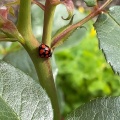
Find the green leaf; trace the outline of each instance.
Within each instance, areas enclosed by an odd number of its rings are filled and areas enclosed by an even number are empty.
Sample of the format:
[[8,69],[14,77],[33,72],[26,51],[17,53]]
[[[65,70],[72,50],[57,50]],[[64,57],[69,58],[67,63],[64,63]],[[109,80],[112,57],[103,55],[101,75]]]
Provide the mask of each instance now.
[[113,69],[117,74],[117,72],[120,73],[120,34],[119,36],[120,32],[120,6],[113,6],[115,7],[111,7],[109,12],[108,13],[108,14],[105,13],[100,15],[98,18],[98,19],[94,26],[95,26],[95,28],[97,32],[98,40],[99,38],[100,49],[102,49],[108,62],[113,68]]
[[[33,120],[44,119],[53,120],[53,116],[52,107],[49,99],[46,93],[39,84],[38,84],[30,77],[14,67],[2,61],[0,61],[0,96],[9,108],[7,108],[5,109],[9,109],[5,111],[8,112],[10,107],[12,110],[12,114],[16,114],[21,120]],[[3,113],[7,116],[9,114],[5,113]],[[8,118],[11,117],[10,114]],[[6,120],[5,118],[4,120]],[[4,109],[3,110],[4,112]]]
[[86,3],[88,7],[92,7],[96,5],[97,5],[97,0],[84,0],[85,4]]
[[119,108],[120,101],[120,97],[110,97],[106,98],[100,98],[92,101],[88,103],[83,105],[75,110],[69,114],[68,115],[65,120],[120,120],[120,106]]

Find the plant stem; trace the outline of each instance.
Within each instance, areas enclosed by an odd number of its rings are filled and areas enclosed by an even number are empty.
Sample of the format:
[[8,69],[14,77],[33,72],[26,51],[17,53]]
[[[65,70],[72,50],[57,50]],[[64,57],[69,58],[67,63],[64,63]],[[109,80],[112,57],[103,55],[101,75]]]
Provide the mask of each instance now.
[[[44,71],[48,73],[45,73],[49,76],[42,75],[44,76],[41,76],[45,78],[41,78],[45,81],[42,81],[42,83],[47,92],[49,97],[50,97],[52,103],[54,114],[54,120],[60,120],[60,113],[58,101],[57,96],[55,85],[53,77],[52,69],[51,66],[50,59],[47,59],[42,61],[44,66],[41,68],[46,68],[41,70],[44,72]],[[46,45],[50,46],[51,42],[52,27],[53,23],[54,14],[56,6],[57,5],[50,5],[52,4],[48,1],[50,0],[46,0],[45,6],[44,19],[44,25],[43,30],[42,43],[46,44]],[[46,70],[47,70],[49,71],[45,71]]]
[[54,14],[56,6],[51,5],[49,1],[50,0],[46,0],[45,8],[44,17],[44,24],[43,31],[42,42],[47,45],[50,46],[51,42],[51,37],[52,29]]
[[31,0],[20,0],[20,6],[18,20],[17,26],[20,32],[22,32],[22,35],[25,36],[27,35],[25,34],[27,34],[31,35],[32,31],[31,24]]
[[[43,59],[39,57],[38,49],[40,44],[33,35],[31,27],[31,0],[21,0],[20,3],[20,8],[19,13],[18,22],[17,26],[19,31],[24,38],[25,40],[25,44],[23,45],[26,50],[31,58],[35,67],[39,80],[40,84],[46,91],[51,101],[54,114],[54,120],[60,120],[60,114],[56,91],[53,76],[50,61],[49,59]],[[54,13],[55,6],[53,6],[53,8],[48,6],[48,5],[48,0],[46,0],[47,3],[45,4],[49,7],[47,8],[47,12],[45,14],[45,23],[49,25],[48,26],[46,25],[43,26],[47,28],[44,29],[44,37],[42,37],[46,39],[43,39],[44,43],[50,44],[51,37],[52,25],[52,20],[53,18],[50,18],[51,15],[53,17],[53,13],[49,11],[52,10],[53,10]],[[48,18],[50,21],[50,22],[46,19]],[[47,13],[48,15],[49,17],[47,17]],[[48,10],[48,8],[49,8],[51,9]],[[48,22],[50,23],[47,23]]]
[[70,26],[60,34],[54,39],[51,45],[51,46],[53,49],[56,43],[57,45],[57,41],[58,42],[67,34],[71,31],[75,30],[76,28],[80,27],[91,19],[95,17],[96,16],[101,13],[101,12],[105,7],[109,5],[112,0],[107,0],[104,4],[95,11],[94,11],[91,13],[86,17],[77,23]]

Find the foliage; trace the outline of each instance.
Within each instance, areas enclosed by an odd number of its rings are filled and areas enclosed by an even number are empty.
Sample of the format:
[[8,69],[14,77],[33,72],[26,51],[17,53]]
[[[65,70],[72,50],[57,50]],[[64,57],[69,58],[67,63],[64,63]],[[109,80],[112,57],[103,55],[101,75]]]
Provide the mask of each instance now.
[[[100,49],[102,49],[105,55],[108,62],[112,66],[114,71],[116,72],[114,73],[120,73],[119,63],[120,57],[119,52],[120,54],[119,50],[120,46],[119,41],[120,43],[119,34],[118,34],[120,31],[120,13],[117,11],[120,11],[120,7],[118,6],[115,6],[111,7],[108,13],[109,14],[101,14],[95,24],[96,25],[94,25],[97,31],[98,38],[100,42]],[[107,38],[106,36],[107,34]],[[117,64],[114,64],[115,63]]]
[[[99,99],[93,100],[90,102],[86,104],[85,104],[78,108],[73,112],[67,116],[65,120],[72,120],[70,119],[75,120],[100,120],[100,119],[105,120],[114,120],[112,119],[119,120],[120,118],[120,113],[119,115],[120,109],[120,107],[116,107],[119,106],[120,101],[120,97],[104,97]],[[89,109],[90,108],[92,109]]]
[[[3,109],[0,109],[0,113],[1,119],[7,119],[7,117],[11,120],[20,120],[20,119],[24,120],[28,119],[28,120],[41,118],[41,120],[48,119],[52,120],[53,118],[52,108],[50,100],[47,95],[43,88],[30,77],[6,62],[0,61],[0,78],[1,76],[0,83],[0,106],[2,103],[2,106],[0,108],[3,107]],[[27,112],[28,111],[29,109],[29,112]],[[26,115],[26,111],[27,113]],[[47,111],[49,112],[46,112]],[[2,114],[3,113],[5,114]]]

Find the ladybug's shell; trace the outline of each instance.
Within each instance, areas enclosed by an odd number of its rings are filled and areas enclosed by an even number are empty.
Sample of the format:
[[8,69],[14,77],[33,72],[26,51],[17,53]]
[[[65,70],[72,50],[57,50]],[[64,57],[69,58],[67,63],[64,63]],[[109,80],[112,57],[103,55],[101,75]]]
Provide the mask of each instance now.
[[44,44],[41,44],[39,47],[39,56],[42,58],[48,58],[52,56],[51,49],[49,48],[50,47]]

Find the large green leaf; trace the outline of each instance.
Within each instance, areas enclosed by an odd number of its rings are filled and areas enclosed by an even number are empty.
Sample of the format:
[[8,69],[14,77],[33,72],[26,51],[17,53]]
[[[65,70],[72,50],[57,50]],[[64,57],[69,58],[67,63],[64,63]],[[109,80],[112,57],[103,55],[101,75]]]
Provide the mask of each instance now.
[[[53,120],[53,115],[51,103],[46,93],[39,84],[38,84],[30,77],[14,67],[2,61],[0,61],[0,96],[2,99],[2,100],[8,107],[5,108],[9,110],[0,109],[1,112],[4,112],[4,113],[8,118],[10,120],[9,118],[11,115],[17,120],[17,119],[14,114],[15,114],[22,120]],[[12,113],[9,115],[7,111],[11,111],[9,112]],[[7,120],[7,119],[0,119],[3,120]],[[1,103],[1,99],[0,101]],[[6,111],[6,114],[5,112]]]
[[97,32],[98,40],[99,38],[100,49],[102,49],[108,62],[109,63],[110,63],[116,73],[120,73],[120,11],[119,13],[120,9],[120,6],[113,6],[115,7],[111,7],[109,12],[107,13],[109,14],[105,13],[104,13],[99,16],[97,21],[94,26],[95,26],[95,28]]
[[[32,7],[32,22],[33,32],[36,37],[40,42],[42,38],[43,24],[43,15],[44,13],[38,6],[34,5]],[[68,21],[64,20],[61,18],[62,16],[66,17],[68,16],[68,12],[67,14],[65,6],[62,5],[58,5],[55,12],[55,15],[53,23],[53,35],[55,34],[57,30],[58,30],[62,27],[68,24],[70,22]],[[86,32],[86,29],[82,28],[84,29],[80,29],[75,32],[70,38],[69,36],[69,40],[65,42],[63,42],[65,43],[58,48],[59,49],[65,49],[63,48],[74,46],[72,45],[77,45],[80,41],[86,34],[87,30]],[[80,13],[78,10],[74,10],[74,15],[75,13],[73,23],[80,21],[81,19],[85,17],[85,14],[84,13]]]
[[120,120],[120,97],[110,97],[106,98],[100,98],[92,101],[88,103],[83,105],[72,112],[66,117],[66,120]]

